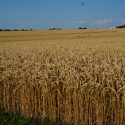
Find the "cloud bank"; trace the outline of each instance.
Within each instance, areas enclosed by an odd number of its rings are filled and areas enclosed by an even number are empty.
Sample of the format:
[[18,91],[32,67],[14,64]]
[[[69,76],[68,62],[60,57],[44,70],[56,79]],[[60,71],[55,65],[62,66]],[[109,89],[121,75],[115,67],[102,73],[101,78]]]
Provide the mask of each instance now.
[[114,22],[110,19],[103,19],[99,20],[90,20],[92,21],[88,20],[90,21],[83,20],[79,21],[71,22],[71,24],[78,25],[83,25],[81,24],[86,25],[88,24],[92,26],[93,25],[102,26],[100,25],[105,25],[109,23],[110,23]]

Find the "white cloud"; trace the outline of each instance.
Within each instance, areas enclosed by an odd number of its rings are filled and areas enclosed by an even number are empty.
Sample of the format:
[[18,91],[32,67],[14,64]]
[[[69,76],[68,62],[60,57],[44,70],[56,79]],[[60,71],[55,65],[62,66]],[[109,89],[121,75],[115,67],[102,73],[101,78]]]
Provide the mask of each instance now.
[[93,26],[94,25],[98,25],[99,26],[107,24],[113,22],[111,19],[102,19],[100,20],[90,20],[88,21],[84,20],[73,22],[71,22],[71,24],[76,25],[80,25],[85,24]]
[[112,20],[110,19],[104,19],[100,20],[96,20],[94,23],[97,25],[104,25],[112,22]]

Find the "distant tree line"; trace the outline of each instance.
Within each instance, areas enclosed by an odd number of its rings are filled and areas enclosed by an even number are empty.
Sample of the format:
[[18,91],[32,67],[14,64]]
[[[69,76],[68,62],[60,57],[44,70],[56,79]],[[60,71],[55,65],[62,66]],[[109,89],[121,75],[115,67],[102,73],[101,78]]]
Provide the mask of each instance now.
[[61,28],[50,28],[47,30],[61,30]]
[[123,26],[118,26],[115,28],[125,28],[125,25],[121,25]]
[[0,31],[32,31],[32,29],[19,29],[21,30],[17,29],[0,29]]
[[[50,28],[47,30],[63,30],[60,28]],[[87,29],[87,27],[80,27],[78,28],[79,30],[83,29]]]
[[87,29],[87,27],[79,27],[78,29],[80,30],[85,29]]

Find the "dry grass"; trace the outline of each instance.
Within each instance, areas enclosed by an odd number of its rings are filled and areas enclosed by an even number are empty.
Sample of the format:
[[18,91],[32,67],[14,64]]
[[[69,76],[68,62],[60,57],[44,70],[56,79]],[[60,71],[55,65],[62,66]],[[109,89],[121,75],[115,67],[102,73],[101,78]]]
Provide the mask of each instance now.
[[[72,34],[72,38],[67,39],[69,35],[63,35],[63,37],[55,36],[55,40],[49,40],[45,40],[40,37],[40,41],[11,42],[1,42],[0,45],[0,107],[4,109],[5,111],[18,112],[27,117],[36,117],[41,118],[46,117],[52,120],[60,119],[62,121],[71,122],[77,125],[125,125],[125,42],[123,34],[125,34],[125,30],[110,30],[106,33],[98,34],[99,30],[95,31],[60,31],[59,34],[62,32],[66,33],[69,32],[78,32],[78,34]],[[86,39],[77,39],[79,32],[86,32],[90,37],[89,39],[83,35]],[[65,36],[66,39],[60,40]],[[51,34],[48,39],[52,38]],[[75,35],[76,39],[72,39]],[[109,32],[115,32],[111,34]],[[36,38],[34,37],[32,40]],[[98,33],[91,33],[96,32]]]

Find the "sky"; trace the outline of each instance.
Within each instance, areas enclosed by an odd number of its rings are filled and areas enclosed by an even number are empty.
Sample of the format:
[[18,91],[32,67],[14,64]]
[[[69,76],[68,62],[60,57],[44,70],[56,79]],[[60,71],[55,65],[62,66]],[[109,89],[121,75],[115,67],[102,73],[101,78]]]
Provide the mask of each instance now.
[[79,27],[98,28],[106,28],[113,27],[125,24],[125,0],[0,0],[0,28],[9,29],[46,29],[56,27],[54,28],[70,29],[74,29]]

